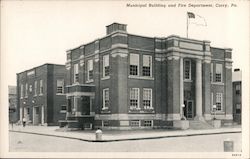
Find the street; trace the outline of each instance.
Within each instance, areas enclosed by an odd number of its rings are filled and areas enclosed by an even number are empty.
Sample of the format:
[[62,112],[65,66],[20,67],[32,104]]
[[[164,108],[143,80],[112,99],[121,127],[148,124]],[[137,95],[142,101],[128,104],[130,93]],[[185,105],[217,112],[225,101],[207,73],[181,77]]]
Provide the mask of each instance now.
[[241,143],[242,139],[241,137],[241,133],[220,134],[210,135],[190,136],[184,137],[176,137],[155,139],[139,140],[129,141],[107,142],[100,143],[96,142],[88,142],[72,139],[68,139],[59,137],[55,137],[39,135],[30,134],[14,132],[9,132],[10,148],[10,152],[223,152],[223,141],[227,139],[232,139],[234,142],[234,151],[237,152],[241,151]]

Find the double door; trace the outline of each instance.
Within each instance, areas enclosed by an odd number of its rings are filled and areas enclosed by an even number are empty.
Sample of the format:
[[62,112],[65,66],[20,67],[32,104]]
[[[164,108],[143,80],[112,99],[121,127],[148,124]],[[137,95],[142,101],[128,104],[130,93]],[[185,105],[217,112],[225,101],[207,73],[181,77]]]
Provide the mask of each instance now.
[[193,119],[194,117],[194,111],[193,100],[188,100],[184,101],[185,106],[184,109],[184,116],[188,119]]

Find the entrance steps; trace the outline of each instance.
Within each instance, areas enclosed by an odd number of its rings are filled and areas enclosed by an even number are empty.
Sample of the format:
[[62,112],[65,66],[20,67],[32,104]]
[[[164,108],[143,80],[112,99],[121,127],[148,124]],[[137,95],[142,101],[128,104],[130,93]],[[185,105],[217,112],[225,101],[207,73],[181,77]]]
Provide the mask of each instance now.
[[192,129],[198,130],[199,129],[211,129],[214,127],[205,121],[195,120],[189,120],[189,128]]

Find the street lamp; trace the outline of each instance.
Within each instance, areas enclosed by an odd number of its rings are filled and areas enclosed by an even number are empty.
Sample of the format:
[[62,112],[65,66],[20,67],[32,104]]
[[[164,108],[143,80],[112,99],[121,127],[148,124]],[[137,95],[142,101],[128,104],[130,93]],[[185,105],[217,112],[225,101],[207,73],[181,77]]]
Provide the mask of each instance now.
[[213,118],[215,121],[216,117],[215,119],[216,111],[217,106],[215,105],[213,105],[214,118]]
[[184,110],[185,104],[181,104],[182,112],[182,116],[181,120],[185,120],[184,114]]

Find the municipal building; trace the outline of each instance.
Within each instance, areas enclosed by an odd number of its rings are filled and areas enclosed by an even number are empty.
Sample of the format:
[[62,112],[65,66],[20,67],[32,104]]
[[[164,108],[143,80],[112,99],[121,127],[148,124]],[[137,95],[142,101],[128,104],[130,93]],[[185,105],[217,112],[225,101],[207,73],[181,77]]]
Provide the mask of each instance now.
[[191,122],[194,121],[204,123],[209,123],[213,118],[220,119],[225,122],[232,121],[232,54],[232,49],[228,48],[218,48],[210,45],[210,41],[189,39],[173,35],[160,38],[129,34],[125,24],[114,23],[106,27],[106,35],[100,38],[88,43],[67,51],[66,74],[66,90],[67,108],[66,119],[61,121],[61,126],[66,125],[73,128],[83,128],[122,129],[145,128],[165,128],[177,126],[179,121],[186,120]]

